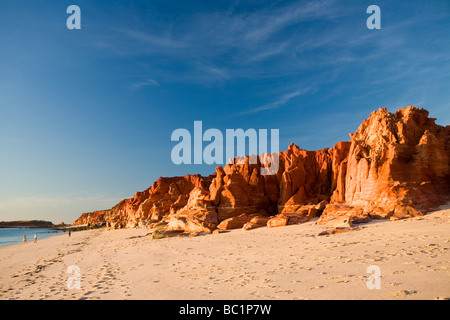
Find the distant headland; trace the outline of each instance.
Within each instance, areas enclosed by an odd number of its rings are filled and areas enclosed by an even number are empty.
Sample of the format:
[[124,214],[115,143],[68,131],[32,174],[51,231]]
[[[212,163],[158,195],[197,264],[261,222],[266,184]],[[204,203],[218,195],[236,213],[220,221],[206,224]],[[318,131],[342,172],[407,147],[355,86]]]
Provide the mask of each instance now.
[[54,225],[53,223],[49,221],[39,220],[21,220],[17,221],[0,221],[0,228],[55,228],[64,227],[65,225],[62,221],[59,225]]

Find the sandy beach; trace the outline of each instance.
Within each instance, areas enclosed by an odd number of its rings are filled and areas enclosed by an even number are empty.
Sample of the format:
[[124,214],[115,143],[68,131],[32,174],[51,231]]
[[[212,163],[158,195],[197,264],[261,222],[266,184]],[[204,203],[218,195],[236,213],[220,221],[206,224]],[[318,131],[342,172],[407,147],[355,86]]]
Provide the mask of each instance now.
[[[448,299],[450,295],[450,238],[449,227],[450,205],[423,217],[397,221],[378,221],[363,225],[362,230],[327,236],[316,236],[324,227],[315,225],[313,221],[300,225],[272,229],[262,228],[249,231],[236,230],[223,233],[194,237],[170,238],[153,240],[148,229],[107,230],[103,229],[75,232],[70,239],[67,235],[57,236],[34,243],[14,245],[0,248],[0,299],[244,299]],[[66,271],[72,264],[79,267],[81,278],[81,289],[69,289],[66,280],[72,275]],[[372,275],[368,272],[368,266],[378,266],[381,273],[380,288],[369,290],[366,281]]]

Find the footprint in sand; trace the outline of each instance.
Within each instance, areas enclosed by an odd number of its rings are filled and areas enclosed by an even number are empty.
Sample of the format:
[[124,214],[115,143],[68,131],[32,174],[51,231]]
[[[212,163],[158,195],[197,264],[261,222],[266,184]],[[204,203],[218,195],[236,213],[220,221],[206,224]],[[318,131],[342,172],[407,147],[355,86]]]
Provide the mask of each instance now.
[[312,290],[321,289],[325,287],[323,286],[314,286],[316,287],[312,287],[306,290]]
[[372,260],[377,261],[382,261],[383,259],[383,257],[376,257]]
[[394,297],[405,297],[411,295],[413,295],[419,293],[418,291],[414,290],[409,290],[411,291],[405,290],[399,290],[401,291],[397,291],[388,293],[389,296]]
[[396,271],[392,273],[394,274],[403,274],[407,272],[402,270],[400,271]]

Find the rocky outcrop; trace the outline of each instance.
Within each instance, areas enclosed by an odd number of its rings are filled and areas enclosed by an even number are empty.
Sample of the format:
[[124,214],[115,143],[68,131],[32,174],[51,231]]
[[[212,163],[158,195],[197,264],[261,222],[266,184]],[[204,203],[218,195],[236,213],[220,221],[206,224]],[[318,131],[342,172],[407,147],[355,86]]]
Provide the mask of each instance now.
[[339,227],[343,224],[348,224],[351,226],[354,224],[358,224],[370,222],[372,220],[362,207],[352,207],[347,205],[339,204],[328,204],[316,224],[321,224],[330,226]]
[[279,227],[304,223],[310,221],[307,217],[297,214],[282,213],[272,218],[267,222],[267,226],[270,228]]
[[264,176],[260,175],[260,164],[249,164],[249,157],[246,157],[243,164],[228,164],[223,168],[219,166],[216,170],[216,176],[212,182],[210,189],[211,198],[214,204],[217,206],[218,218],[221,221],[244,214],[250,215],[258,212],[262,215],[266,215],[276,212],[276,206],[278,190],[276,187],[277,183],[273,176]]
[[246,231],[262,227],[266,226],[268,222],[270,219],[270,217],[262,216],[257,215],[257,216],[252,217],[248,222],[243,225],[242,230]]
[[208,192],[204,189],[200,187],[195,187],[190,193],[186,206],[170,215],[167,219],[168,223],[164,230],[170,232],[179,231],[177,232],[198,233],[204,232],[207,233],[211,233],[217,227],[218,223],[217,213],[214,206],[211,203]]
[[84,213],[72,224],[74,225],[98,225],[106,223],[106,214],[110,211],[108,210],[102,210],[100,211],[96,211],[92,212]]
[[348,148],[348,155],[344,157],[345,152],[338,156],[337,152],[333,161],[334,173],[332,202],[346,205],[347,209],[340,206],[330,206],[325,211],[319,222],[330,220],[337,216],[342,216],[346,210],[350,218],[354,218],[356,210],[360,216],[363,211],[363,220],[384,218],[399,219],[416,216],[436,208],[449,200],[450,190],[450,126],[443,127],[435,124],[435,119],[428,117],[428,111],[410,106],[390,114],[385,108],[374,111],[369,118],[365,120],[351,137],[350,145],[346,144],[334,149],[344,150]]
[[420,215],[450,200],[450,126],[443,127],[436,124],[434,119],[428,117],[428,111],[410,106],[391,114],[384,108],[373,112],[350,137],[350,141],[336,143],[333,148],[306,152],[292,143],[286,151],[278,153],[279,169],[272,175],[260,175],[261,163],[250,164],[249,157],[237,158],[235,163],[217,167],[215,173],[207,178],[197,175],[187,175],[183,177],[159,178],[148,190],[137,192],[133,198],[124,200],[109,210],[96,213],[83,214],[75,223],[82,224],[104,220],[110,228],[149,227],[157,221],[166,222],[165,232],[211,233],[214,229],[224,230],[238,228],[248,230],[263,226],[276,227],[302,223],[318,217],[317,223],[336,228],[343,224],[351,225],[368,222],[372,219],[401,219]]
[[250,230],[259,227],[265,226],[270,217],[266,215],[262,212],[263,215],[259,214],[243,214],[223,220],[217,227],[217,229],[222,230],[228,230],[244,228],[244,230]]
[[304,223],[309,221],[313,218],[318,217],[323,210],[326,200],[317,205],[297,205],[294,213],[285,212],[285,206],[281,212],[281,213],[272,218],[268,221],[267,226],[271,228]]
[[171,214],[174,214],[187,205],[190,193],[193,189],[197,187],[206,191],[209,187],[212,177],[203,177],[199,175],[187,175],[183,177],[160,178],[148,189],[142,192],[137,192],[133,198],[123,200],[109,211],[107,222],[109,227],[114,228],[123,228],[144,227],[153,222],[159,221]]
[[281,177],[279,182],[280,190],[278,205],[278,213],[296,213],[303,205],[310,204],[316,204],[324,200],[329,200],[331,192],[332,168],[334,149],[325,149],[317,151],[306,151],[299,148],[295,145],[291,144],[287,151],[283,152],[280,158],[280,170],[282,170]]

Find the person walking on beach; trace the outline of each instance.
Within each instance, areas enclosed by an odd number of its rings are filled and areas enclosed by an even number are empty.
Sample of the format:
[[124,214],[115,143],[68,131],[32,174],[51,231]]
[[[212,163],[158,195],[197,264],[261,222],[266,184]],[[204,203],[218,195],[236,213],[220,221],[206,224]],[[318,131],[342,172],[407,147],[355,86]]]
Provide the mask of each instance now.
[[35,233],[34,236],[34,243],[37,243],[37,233]]
[[23,237],[23,243],[27,243],[27,239],[25,234]]
[[68,233],[69,239],[71,236],[71,230],[69,230]]

